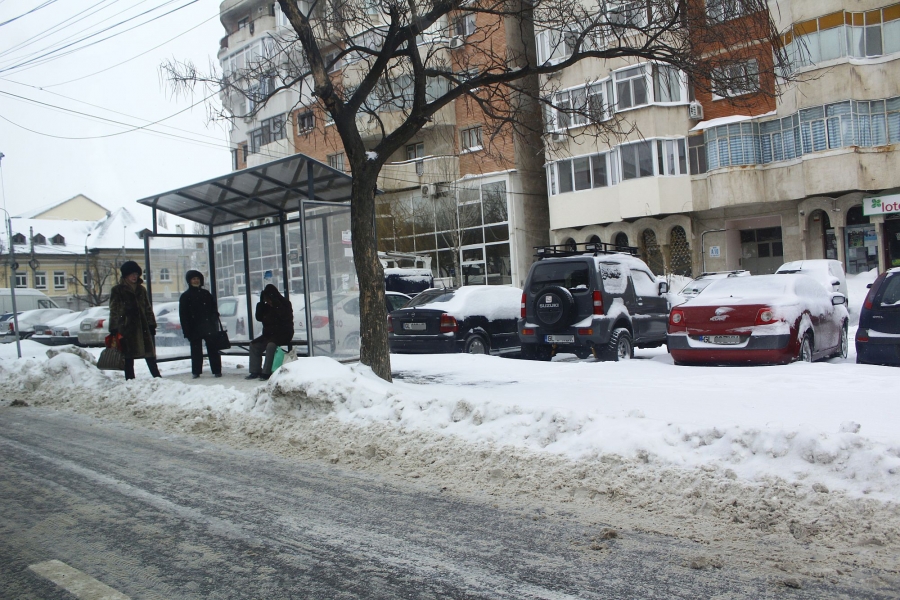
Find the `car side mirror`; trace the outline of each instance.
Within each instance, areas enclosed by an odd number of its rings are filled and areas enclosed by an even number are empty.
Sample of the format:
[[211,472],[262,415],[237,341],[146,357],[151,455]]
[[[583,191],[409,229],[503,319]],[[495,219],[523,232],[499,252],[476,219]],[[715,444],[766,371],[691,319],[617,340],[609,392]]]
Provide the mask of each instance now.
[[833,305],[841,305],[845,304],[846,300],[843,294],[834,294],[831,299]]
[[870,283],[866,285],[866,288],[869,289],[871,288],[873,284],[871,283]]
[[832,278],[831,281],[832,286],[838,286],[840,285],[840,281],[836,278]]
[[669,289],[668,283],[666,282],[660,282],[658,285],[659,295],[663,295],[667,293]]

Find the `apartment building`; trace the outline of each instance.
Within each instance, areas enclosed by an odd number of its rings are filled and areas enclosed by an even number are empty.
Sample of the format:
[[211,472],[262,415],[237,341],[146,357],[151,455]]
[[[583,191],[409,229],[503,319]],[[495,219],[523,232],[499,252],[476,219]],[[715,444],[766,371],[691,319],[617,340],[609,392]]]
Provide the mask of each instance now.
[[[705,93],[692,89],[684,75],[652,62],[580,63],[543,82],[556,107],[545,114],[551,237],[555,243],[599,241],[639,247],[644,260],[658,273],[682,273],[743,268],[755,273],[772,273],[782,262],[807,258],[834,258],[843,261],[848,274],[900,265],[900,174],[896,150],[900,129],[900,3],[883,0],[782,0],[769,6],[791,60],[789,85],[773,71],[772,48],[764,44],[737,44],[728,88]],[[608,142],[597,138],[588,121],[566,112],[571,106],[586,106],[600,119],[620,118],[635,126],[629,134]],[[710,22],[729,28],[738,19],[755,19],[761,15],[741,14],[739,2],[706,0],[703,7]],[[550,61],[566,57],[566,47],[545,30],[538,37],[541,60]],[[778,97],[765,94],[780,85]],[[638,9],[629,18],[642,19]]]
[[[548,243],[549,226],[540,135],[530,140],[514,139],[511,130],[490,131],[483,112],[462,98],[440,110],[407,145],[391,157],[379,176],[376,227],[380,250],[415,253],[430,258],[435,277],[450,285],[487,284],[523,284],[533,258],[534,246]],[[278,77],[265,76],[247,79],[242,87],[252,93],[223,94],[223,104],[234,115],[231,139],[238,147],[234,155],[234,169],[258,165],[293,152],[305,154],[341,171],[349,171],[340,139],[322,106],[310,95],[308,85],[279,91],[257,114],[243,119],[250,111],[253,90],[271,90]],[[219,57],[225,76],[236,77],[263,58],[278,57],[277,62],[302,71],[302,57],[280,53],[293,33],[277,3],[248,0],[227,0],[221,4],[221,21],[227,32],[221,43]],[[422,54],[454,66],[454,71],[463,71],[475,32],[486,24],[476,21],[489,16],[461,13],[435,24],[417,40]],[[362,62],[349,58],[332,63],[331,72],[335,85],[351,90],[365,75]],[[381,122],[389,132],[402,121],[403,103],[373,98]],[[365,142],[374,147],[382,136],[381,124],[362,114],[356,122]],[[412,81],[400,73],[386,84],[399,98],[412,93]],[[436,79],[428,84],[428,95],[436,96],[446,91],[446,83]],[[505,36],[503,22],[491,27],[494,50]],[[340,46],[334,46],[325,58],[329,64]],[[359,39],[364,42],[371,33],[361,29]],[[377,20],[377,9],[369,17]]]

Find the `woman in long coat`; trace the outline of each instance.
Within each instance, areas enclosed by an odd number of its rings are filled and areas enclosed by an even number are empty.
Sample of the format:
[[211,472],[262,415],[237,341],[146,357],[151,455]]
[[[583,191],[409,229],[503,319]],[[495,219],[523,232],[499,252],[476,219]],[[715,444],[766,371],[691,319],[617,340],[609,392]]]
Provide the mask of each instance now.
[[[255,319],[263,324],[263,333],[251,342],[249,348],[249,374],[245,379],[268,379],[271,374],[274,356],[278,346],[289,344],[293,338],[293,312],[291,303],[279,293],[278,289],[273,285],[269,284],[264,289],[256,308]],[[265,365],[262,364],[263,353],[265,357]]]
[[125,379],[135,379],[134,364],[135,358],[144,358],[152,377],[161,377],[157,366],[154,339],[157,326],[147,292],[140,277],[142,269],[135,261],[127,261],[120,266],[122,276],[119,283],[112,288],[109,301],[110,313],[109,332],[113,335],[121,335],[120,348],[125,360]]
[[222,373],[221,357],[212,337],[218,331],[219,321],[219,313],[215,302],[210,292],[203,288],[204,280],[203,274],[195,270],[190,270],[184,275],[189,287],[180,297],[179,308],[179,314],[183,335],[190,341],[192,374],[193,378],[199,378],[202,372],[203,356],[203,343],[205,340],[210,369],[215,377],[221,377]]

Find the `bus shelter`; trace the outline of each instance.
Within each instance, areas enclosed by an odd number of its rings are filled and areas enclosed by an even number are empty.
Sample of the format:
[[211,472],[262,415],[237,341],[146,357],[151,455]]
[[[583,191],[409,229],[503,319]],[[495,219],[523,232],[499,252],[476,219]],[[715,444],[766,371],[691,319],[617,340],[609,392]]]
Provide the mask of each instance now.
[[[144,232],[146,283],[157,317],[157,353],[160,361],[189,358],[189,345],[181,333],[177,302],[188,285],[184,275],[190,270],[198,270],[205,276],[205,286],[215,297],[223,326],[227,329],[233,347],[224,354],[246,354],[248,342],[261,333],[261,325],[253,316],[262,289],[271,282],[292,302],[294,319],[293,346],[301,356],[326,356],[350,360],[359,358],[359,291],[350,242],[350,214],[351,176],[299,153],[298,154],[137,201],[153,209],[153,230]],[[162,233],[158,224],[170,214],[192,223],[176,227],[176,233]]]

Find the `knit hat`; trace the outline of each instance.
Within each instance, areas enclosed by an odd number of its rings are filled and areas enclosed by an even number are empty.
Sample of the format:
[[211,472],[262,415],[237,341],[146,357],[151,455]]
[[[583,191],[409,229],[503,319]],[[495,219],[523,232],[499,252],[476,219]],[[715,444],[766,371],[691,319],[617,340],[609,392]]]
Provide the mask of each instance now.
[[203,275],[200,271],[194,270],[188,270],[185,275],[185,278],[188,285],[190,285],[192,279],[195,277],[199,278],[201,283],[200,284],[201,288],[204,285],[205,279]]
[[140,266],[134,261],[125,261],[120,267],[121,274],[123,278],[133,273],[137,273],[139,277],[142,275],[142,270]]

